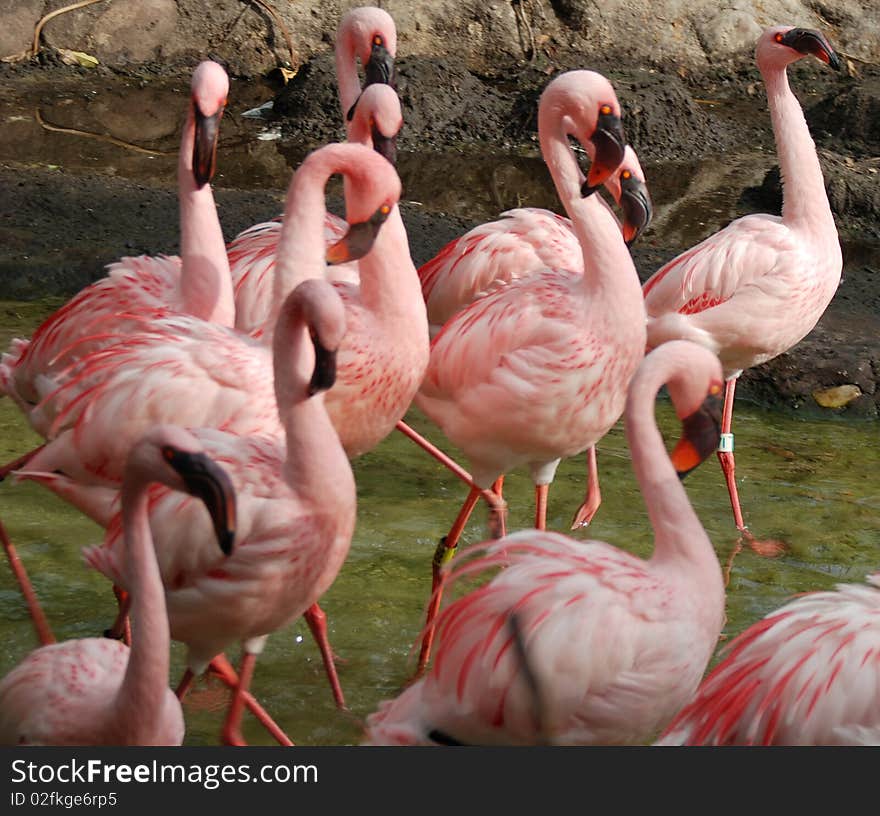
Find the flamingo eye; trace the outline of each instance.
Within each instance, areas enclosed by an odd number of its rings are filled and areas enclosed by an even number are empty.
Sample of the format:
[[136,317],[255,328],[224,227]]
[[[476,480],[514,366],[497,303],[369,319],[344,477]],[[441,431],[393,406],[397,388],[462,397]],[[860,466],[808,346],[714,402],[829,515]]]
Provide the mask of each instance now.
[[624,170],[621,174],[622,179],[627,180],[631,178],[632,174],[629,170]]
[[777,43],[782,43],[784,38],[782,33],[779,33],[775,34],[774,39]]
[[605,104],[600,107],[599,112],[603,115],[609,115],[612,113],[612,109],[610,105]]
[[384,215],[385,215],[389,214],[391,207],[387,204],[385,204],[380,207],[380,212]]
[[717,383],[713,383],[709,390],[709,394],[713,396],[717,396],[722,390],[721,385]]
[[170,462],[174,459],[175,455],[175,449],[169,446],[163,446],[161,449],[161,453],[163,457],[166,461]]
[[375,121],[374,117],[370,116],[369,119],[368,124],[370,128],[376,127],[375,126]]
[[383,38],[382,36],[378,34],[373,37],[373,44],[377,46],[379,46],[383,45]]

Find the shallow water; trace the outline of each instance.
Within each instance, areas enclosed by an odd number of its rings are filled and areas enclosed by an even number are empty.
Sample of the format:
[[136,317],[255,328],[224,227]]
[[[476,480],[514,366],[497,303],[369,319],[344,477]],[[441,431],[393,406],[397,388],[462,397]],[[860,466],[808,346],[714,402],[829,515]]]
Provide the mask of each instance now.
[[[336,712],[308,628],[300,621],[273,635],[258,665],[252,690],[296,742],[307,744],[356,743],[363,719],[383,699],[397,692],[415,665],[410,650],[419,630],[430,583],[430,560],[438,539],[446,533],[466,492],[464,486],[400,435],[396,434],[355,463],[359,503],[357,528],[350,555],[335,584],[322,600],[351,714]],[[830,587],[837,581],[858,581],[880,565],[880,465],[876,423],[801,420],[739,404],[735,417],[739,483],[746,521],[758,537],[783,539],[790,547],[780,559],[763,559],[746,550],[736,559],[729,590],[726,637],[736,633],[797,592]],[[113,617],[115,604],[107,580],[83,566],[79,549],[101,540],[101,530],[36,485],[0,483],[0,514],[32,577],[58,638],[97,636]],[[479,161],[403,154],[400,163],[408,198],[431,208],[480,220],[519,203],[553,206],[548,176],[535,157],[481,157]],[[657,213],[650,239],[662,246],[686,245],[713,231],[731,217],[740,189],[761,179],[773,157],[750,154],[724,161],[648,167]],[[0,159],[35,165],[60,164],[72,172],[97,171],[173,183],[173,155],[149,155],[90,138],[42,129],[24,104],[6,120],[13,137],[0,144]],[[67,127],[90,128],[128,142],[137,135],[125,131],[135,109],[156,111],[140,134],[152,148],[173,152],[179,116],[160,116],[160,108],[180,109],[180,97],[149,96],[130,103],[131,87],[109,98],[73,105],[74,91],[46,90],[43,116]],[[643,555],[650,553],[652,536],[630,467],[622,430],[619,424],[600,444],[600,470],[604,503],[590,528],[573,535],[600,538]],[[253,138],[265,125],[236,115],[269,95],[254,89],[230,113],[219,186],[286,186],[290,162],[303,152]],[[687,490],[724,564],[737,540],[722,474],[713,458],[687,479]],[[0,568],[0,674],[4,673],[34,646],[33,632],[22,601],[7,569]],[[216,682],[203,682],[186,703],[188,744],[216,743],[227,692]],[[582,458],[562,463],[550,497],[549,528],[564,531],[582,497],[585,467]],[[0,303],[0,348],[13,336],[29,333],[56,303]],[[9,460],[39,441],[8,401],[0,401],[0,459]],[[511,531],[531,525],[533,489],[524,473],[512,473],[505,484]],[[438,196],[436,177],[469,165],[465,182],[442,185],[447,192]],[[476,543],[485,533],[485,510],[479,507],[464,539]],[[661,400],[657,411],[668,440],[677,432],[669,403]],[[272,742],[248,717],[244,733],[252,744]],[[412,423],[443,447],[441,434],[413,411]],[[173,674],[182,671],[182,649],[174,646]],[[82,121],[84,109],[95,121]]]

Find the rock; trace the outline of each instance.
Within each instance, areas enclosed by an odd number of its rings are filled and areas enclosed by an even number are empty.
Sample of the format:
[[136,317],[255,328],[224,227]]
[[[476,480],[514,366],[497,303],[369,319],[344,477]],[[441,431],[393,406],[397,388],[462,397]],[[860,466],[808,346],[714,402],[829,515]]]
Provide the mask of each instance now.
[[45,4],[44,0],[0,0],[0,18],[4,22],[0,28],[0,59],[23,54],[31,48],[35,26],[41,17]]
[[847,384],[828,389],[814,391],[812,395],[817,404],[824,408],[830,408],[834,409],[843,407],[857,398],[863,395],[858,386],[851,384]]

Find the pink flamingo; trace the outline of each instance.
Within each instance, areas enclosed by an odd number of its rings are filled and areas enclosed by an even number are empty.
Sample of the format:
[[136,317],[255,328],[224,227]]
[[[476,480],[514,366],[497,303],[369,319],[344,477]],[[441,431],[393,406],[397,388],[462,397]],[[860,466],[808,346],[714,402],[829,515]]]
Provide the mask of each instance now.
[[[451,317],[486,292],[547,267],[583,273],[583,251],[569,219],[547,210],[536,208],[519,208],[505,212],[499,220],[480,225],[446,245],[437,255],[418,269],[428,314],[430,334],[433,338]],[[651,221],[652,207],[643,171],[634,150],[627,144],[622,162],[604,183],[616,202],[623,207],[625,217],[621,228],[625,242],[630,246]],[[588,525],[601,503],[595,445],[588,449],[587,465],[588,477],[585,497],[570,526],[574,529]],[[544,121],[551,133],[558,131],[566,111],[550,107]],[[495,489],[500,498],[502,477],[496,481]]]
[[[584,274],[562,269],[542,270],[498,288],[454,315],[432,342],[430,363],[415,404],[463,451],[472,464],[473,486],[450,532],[441,543],[434,558],[432,597],[419,669],[427,663],[433,620],[440,598],[440,563],[451,555],[480,493],[511,468],[527,464],[536,490],[536,527],[544,529],[547,492],[561,458],[589,449],[611,428],[623,411],[628,383],[645,351],[644,307],[636,272],[614,216],[606,206],[582,194],[584,180],[568,141],[569,134],[579,138],[593,158],[588,185],[601,184],[623,159],[623,143],[617,98],[608,80],[592,71],[572,71],[557,77],[545,88],[538,111],[542,152],[556,182],[561,201],[571,219],[582,248]],[[502,507],[493,505],[494,527]],[[561,118],[550,112],[562,108],[569,114]],[[547,120],[552,115],[558,125],[551,129]]]
[[[603,542],[575,540],[554,532],[526,530],[466,550],[454,561],[451,579],[495,573],[490,581],[448,605],[437,620],[437,653],[428,673],[367,719],[366,744],[530,744],[543,741],[564,744],[622,744],[647,742],[692,697],[713,652],[724,621],[724,586],[718,558],[679,480],[716,449],[719,434],[722,373],[718,359],[704,348],[681,340],[664,344],[646,357],[629,386],[625,425],[633,466],[655,535],[654,553],[647,561]],[[684,432],[670,459],[654,419],[655,396],[666,383]],[[535,678],[528,683],[506,622],[515,613]],[[468,559],[477,550],[482,557]]]
[[836,591],[814,592],[795,599],[748,628],[727,646],[725,658],[703,682],[692,700],[666,729],[659,745],[880,745],[880,689],[878,663],[880,652],[880,572],[867,577],[868,584],[839,584]]
[[736,525],[743,538],[757,551],[769,556],[779,553],[779,543],[756,541],[744,523],[737,490],[731,426],[736,380],[744,369],[768,361],[795,345],[813,329],[837,290],[841,276],[842,255],[815,148],[798,101],[788,85],[786,66],[807,55],[813,55],[837,69],[840,61],[823,35],[817,31],[778,25],[765,31],[758,40],[755,57],[765,83],[784,187],[783,217],[759,214],[742,217],[661,268],[643,285],[648,319],[648,347],[654,347],[674,337],[701,342],[720,356],[727,379],[722,441],[718,455],[726,480]]
[[[45,415],[32,409],[46,393],[47,378],[102,344],[100,332],[107,331],[109,323],[117,333],[139,331],[141,326],[130,314],[159,308],[186,313],[230,327],[234,321],[234,299],[224,242],[209,182],[214,172],[219,123],[226,103],[229,85],[226,73],[219,64],[205,60],[193,71],[190,104],[182,134],[178,165],[178,187],[180,207],[181,256],[127,257],[108,266],[108,275],[87,287],[40,325],[30,340],[15,340],[0,364],[0,392],[11,396],[41,435],[46,436]],[[95,337],[93,343],[81,342],[84,335]]]
[[212,520],[212,544],[221,559],[230,552],[235,531],[235,496],[225,472],[206,456],[195,438],[174,426],[156,426],[133,447],[126,466],[122,490],[122,537],[127,585],[131,588],[134,637],[131,649],[120,642],[103,638],[78,639],[41,647],[29,655],[0,682],[0,744],[83,745],[87,744],[180,745],[184,736],[184,721],[180,703],[168,685],[170,642],[165,600],[147,516],[151,483],[155,482],[202,499]]
[[[334,384],[336,356],[345,330],[345,315],[341,301],[330,284],[322,280],[305,281],[285,299],[274,335],[274,381],[279,417],[285,433],[283,440],[266,435],[246,437],[209,428],[193,431],[207,452],[226,469],[236,490],[238,513],[235,550],[221,560],[209,545],[211,532],[195,503],[163,489],[152,493],[149,510],[166,598],[172,638],[186,644],[188,672],[180,691],[232,642],[243,642],[244,655],[239,679],[223,732],[226,743],[243,744],[239,724],[254,665],[268,634],[304,614],[330,586],[347,555],[355,523],[355,485],[351,467],[325,410],[323,392]],[[118,523],[111,523],[104,546],[86,550],[87,563],[128,589]],[[299,258],[307,265],[324,256],[322,231],[313,231],[291,230],[299,233]]]

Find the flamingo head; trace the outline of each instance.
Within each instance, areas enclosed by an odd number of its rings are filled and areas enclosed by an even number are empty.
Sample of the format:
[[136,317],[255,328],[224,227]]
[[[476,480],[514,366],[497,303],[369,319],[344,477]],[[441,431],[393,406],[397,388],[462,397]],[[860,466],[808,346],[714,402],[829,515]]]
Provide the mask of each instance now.
[[823,34],[817,30],[787,26],[776,26],[766,30],[759,39],[756,49],[756,56],[759,66],[775,66],[783,67],[805,56],[812,55],[836,70],[842,67],[839,58]]
[[680,478],[684,478],[718,448],[720,439],[724,389],[722,367],[716,355],[707,349],[689,341],[666,342],[650,354],[676,355],[687,361],[666,384],[677,415],[682,423],[682,434],[670,456]]
[[605,186],[624,213],[622,228],[623,236],[627,246],[631,246],[652,221],[653,207],[643,171],[636,154],[631,146],[626,145],[622,162],[607,180]]
[[399,97],[392,87],[385,84],[374,84],[365,88],[358,101],[349,132],[349,140],[370,146],[394,166],[397,157],[396,138],[403,124]]
[[126,464],[125,481],[143,480],[160,482],[175,490],[188,493],[200,499],[205,505],[210,516],[220,549],[226,555],[230,554],[234,543],[236,524],[236,499],[234,487],[226,471],[207,456],[198,440],[186,430],[172,425],[156,425],[147,432],[131,450]]
[[[364,70],[364,88],[373,84],[387,84],[395,87],[394,62],[397,44],[395,24],[390,15],[382,9],[371,7],[355,8],[343,17],[337,30],[337,39],[351,55],[352,59],[359,58]],[[346,115],[347,121],[352,121],[359,99],[354,102]]]
[[226,105],[229,88],[229,81],[226,72],[218,63],[211,61],[202,61],[193,73],[191,84],[191,102],[195,125],[195,133],[192,160],[193,173],[198,187],[202,187],[212,179],[216,168],[216,151],[219,135],[219,123]]

